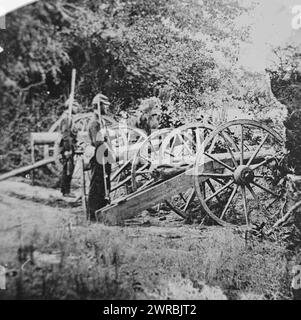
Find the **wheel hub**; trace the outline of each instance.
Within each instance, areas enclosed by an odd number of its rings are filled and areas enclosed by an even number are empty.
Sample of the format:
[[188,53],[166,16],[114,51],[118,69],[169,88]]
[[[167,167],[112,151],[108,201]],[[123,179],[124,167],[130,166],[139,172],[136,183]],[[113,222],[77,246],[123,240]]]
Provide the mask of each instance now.
[[244,185],[248,184],[254,180],[254,173],[252,170],[252,169],[245,165],[241,165],[235,170],[234,175],[234,181],[239,185]]

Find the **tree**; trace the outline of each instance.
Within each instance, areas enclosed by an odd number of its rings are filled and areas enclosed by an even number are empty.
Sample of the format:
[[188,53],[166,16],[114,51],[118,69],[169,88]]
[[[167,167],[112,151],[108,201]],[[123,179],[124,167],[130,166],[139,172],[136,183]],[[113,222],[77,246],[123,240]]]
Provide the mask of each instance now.
[[[255,110],[266,102],[258,96],[263,95],[258,88],[252,88],[252,80],[243,82],[247,75],[237,64],[241,44],[248,39],[248,27],[238,27],[235,20],[250,9],[233,0],[212,1],[148,0],[107,0],[99,1],[77,0],[54,0],[39,2],[10,14],[7,18],[8,28],[3,34],[5,51],[0,68],[1,88],[1,124],[2,132],[10,133],[9,137],[0,143],[0,150],[2,157],[2,170],[11,165],[20,165],[20,161],[29,161],[29,132],[45,130],[54,122],[63,109],[63,101],[68,97],[70,84],[71,68],[77,68],[76,98],[81,103],[83,110],[87,110],[94,95],[102,91],[112,102],[113,108],[126,109],[135,107],[139,100],[153,96],[162,97],[162,91],[169,97],[163,101],[163,108],[170,118],[170,122],[175,124],[176,120],[183,122],[195,119],[195,116],[235,107]],[[9,152],[13,152],[15,156],[11,156]]]

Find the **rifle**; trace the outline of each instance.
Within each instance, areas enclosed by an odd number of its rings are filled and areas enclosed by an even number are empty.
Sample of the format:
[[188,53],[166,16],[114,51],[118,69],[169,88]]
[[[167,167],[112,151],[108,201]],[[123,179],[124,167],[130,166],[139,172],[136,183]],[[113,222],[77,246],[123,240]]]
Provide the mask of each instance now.
[[75,88],[76,73],[76,69],[73,69],[72,71],[71,88],[69,99],[68,114],[68,123],[69,127],[71,126],[72,116],[72,112],[74,100]]
[[[108,203],[110,203],[110,191],[108,190],[105,167],[106,163],[111,163],[114,158],[113,152],[111,148],[111,143],[109,142],[104,141],[104,144],[98,147],[95,152],[96,156],[96,161],[100,164],[101,164],[103,169],[104,183],[105,193],[105,197]],[[97,106],[97,110],[99,119],[100,127],[104,127],[107,138],[110,139],[110,138],[107,126],[105,122],[102,117],[101,111],[100,100],[99,95],[97,101],[96,99]],[[106,157],[105,154],[107,151],[108,155]],[[107,157],[107,162],[106,160]]]

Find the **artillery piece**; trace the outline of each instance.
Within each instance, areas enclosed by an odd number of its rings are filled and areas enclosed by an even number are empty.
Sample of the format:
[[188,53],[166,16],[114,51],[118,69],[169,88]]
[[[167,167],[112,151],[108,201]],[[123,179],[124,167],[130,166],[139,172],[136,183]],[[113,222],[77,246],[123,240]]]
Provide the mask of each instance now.
[[[98,211],[97,216],[99,221],[112,225],[121,224],[145,210],[164,202],[168,204],[171,209],[183,218],[187,218],[192,210],[200,214],[206,215],[222,226],[237,225],[246,225],[262,223],[269,224],[277,218],[277,211],[281,197],[280,188],[273,177],[273,173],[283,152],[283,141],[277,132],[263,124],[252,120],[235,120],[227,123],[215,129],[211,126],[200,123],[184,126],[174,130],[158,132],[149,137],[141,144],[132,162],[131,176],[127,175],[124,184],[131,183],[131,192],[115,200],[108,206]],[[152,147],[152,139],[157,136],[162,138],[157,149]],[[252,217],[251,212],[258,212]]]

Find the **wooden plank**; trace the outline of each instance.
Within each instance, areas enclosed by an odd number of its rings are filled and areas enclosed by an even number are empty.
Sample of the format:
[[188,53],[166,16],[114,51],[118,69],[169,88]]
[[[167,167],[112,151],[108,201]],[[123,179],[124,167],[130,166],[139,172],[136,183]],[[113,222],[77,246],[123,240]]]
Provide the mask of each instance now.
[[13,170],[0,176],[0,181],[2,181],[15,176],[28,172],[32,170],[46,165],[51,163],[55,162],[55,158],[53,157],[36,162],[35,164],[26,166],[24,167]]
[[171,179],[163,182],[151,188],[136,194],[134,194],[129,197],[122,199],[117,203],[116,203],[111,206],[97,212],[97,217],[98,221],[111,225],[118,225],[122,223],[125,219],[131,218],[135,216],[140,212],[149,208],[161,202],[167,198],[167,196],[170,197],[179,193],[184,189],[185,190],[191,186],[193,180],[193,176],[183,173]]
[[32,132],[31,135],[30,140],[31,138],[31,143],[34,145],[39,145],[52,144],[59,140],[61,136],[61,134],[57,132]]
[[[173,196],[185,191],[193,185],[194,175],[194,167],[175,177],[138,193],[135,193],[122,199],[116,203],[103,209],[99,210],[96,214],[98,221],[110,225],[119,225],[126,219],[134,217],[139,213],[165,200],[167,200]],[[217,167],[213,168],[213,161],[207,158],[201,170],[212,171]],[[217,157],[225,159],[225,154],[219,154]],[[223,160],[228,162],[232,161],[230,157],[228,160]],[[200,183],[202,179],[206,181],[206,178],[200,178]]]
[[[122,224],[124,220],[135,217],[139,213],[182,192],[185,192],[188,188],[192,186],[194,181],[195,169],[191,168],[185,172],[173,178],[158,184],[150,188],[140,192],[134,193],[126,197],[121,199],[117,202],[98,211],[96,214],[98,221],[110,225],[118,225]],[[206,172],[212,172],[215,170],[223,168],[220,164],[206,157],[204,160],[204,164],[199,167],[199,172],[205,171]],[[228,165],[233,165],[231,157],[229,153],[225,153],[221,154],[214,154],[215,158],[222,161]],[[269,150],[263,150],[256,156],[256,161],[260,162],[264,158],[268,156],[272,156],[273,152]],[[244,154],[245,161],[247,161],[255,151],[251,151]],[[240,153],[233,153],[236,160],[240,159]],[[200,177],[200,182],[205,181],[206,177]]]

